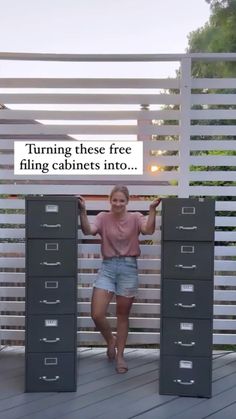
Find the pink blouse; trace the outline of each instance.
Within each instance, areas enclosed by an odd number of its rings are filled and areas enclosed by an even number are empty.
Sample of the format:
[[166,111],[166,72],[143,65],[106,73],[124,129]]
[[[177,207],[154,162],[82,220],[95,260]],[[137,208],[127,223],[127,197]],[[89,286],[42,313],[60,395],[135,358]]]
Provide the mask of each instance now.
[[146,217],[138,212],[126,212],[122,218],[118,218],[111,212],[100,212],[95,218],[94,224],[97,230],[97,233],[102,237],[101,250],[103,258],[110,258],[116,256],[139,256],[140,252],[139,241],[138,237],[141,231],[141,227],[146,221]]

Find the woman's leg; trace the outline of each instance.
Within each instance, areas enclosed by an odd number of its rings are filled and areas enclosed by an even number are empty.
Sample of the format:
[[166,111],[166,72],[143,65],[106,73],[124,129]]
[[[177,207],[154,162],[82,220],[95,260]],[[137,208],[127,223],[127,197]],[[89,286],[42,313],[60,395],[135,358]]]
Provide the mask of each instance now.
[[122,373],[126,372],[128,369],[127,365],[124,359],[124,351],[128,335],[129,323],[129,314],[135,297],[126,297],[119,295],[116,296],[117,308],[117,313],[116,311],[117,317],[117,358],[116,356],[117,364],[117,372]]
[[108,346],[107,355],[109,359],[114,359],[116,354],[115,346],[116,344],[116,338],[112,334],[111,328],[109,323],[106,317],[107,309],[112,298],[114,293],[108,291],[103,289],[97,288],[93,288],[92,302],[91,309],[91,316],[97,328],[101,333],[105,340]]

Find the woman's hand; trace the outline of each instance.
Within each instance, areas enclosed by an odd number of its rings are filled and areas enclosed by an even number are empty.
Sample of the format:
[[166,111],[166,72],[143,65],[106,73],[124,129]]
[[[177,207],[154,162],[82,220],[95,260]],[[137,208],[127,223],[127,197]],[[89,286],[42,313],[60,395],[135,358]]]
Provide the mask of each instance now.
[[86,212],[86,206],[84,198],[81,196],[76,196],[78,200],[78,207],[81,212]]
[[150,210],[155,210],[160,203],[161,202],[161,198],[156,198],[150,205]]
[[161,198],[157,198],[152,202],[151,203],[149,209],[149,213],[145,224],[141,227],[141,230],[142,234],[153,234],[155,230],[156,212],[156,208],[159,204],[161,200]]

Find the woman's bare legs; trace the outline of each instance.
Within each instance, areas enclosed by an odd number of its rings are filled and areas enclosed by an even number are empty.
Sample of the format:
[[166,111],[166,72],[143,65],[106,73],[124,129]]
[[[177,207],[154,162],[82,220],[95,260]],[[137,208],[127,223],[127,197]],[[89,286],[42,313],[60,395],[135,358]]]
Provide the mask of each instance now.
[[116,360],[117,364],[116,369],[118,373],[123,373],[127,372],[128,368],[126,363],[124,359],[124,351],[128,335],[129,323],[129,314],[134,300],[134,296],[130,298],[118,295],[116,296],[117,308],[117,313],[116,311],[117,317],[117,355]]
[[113,296],[113,293],[103,289],[97,288],[93,288],[92,302],[91,309],[91,315],[94,322],[98,330],[100,331],[106,342],[108,347],[107,351],[107,355],[110,360],[114,359],[116,354],[116,348],[115,350],[116,343],[116,339],[113,334],[109,323],[106,317],[107,309],[111,300]]

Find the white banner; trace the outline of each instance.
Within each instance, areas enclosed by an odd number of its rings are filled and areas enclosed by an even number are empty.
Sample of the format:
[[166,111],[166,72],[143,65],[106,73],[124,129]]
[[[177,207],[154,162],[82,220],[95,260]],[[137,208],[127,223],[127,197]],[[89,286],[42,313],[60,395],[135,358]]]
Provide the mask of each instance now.
[[143,141],[60,141],[14,141],[14,175],[40,175],[44,174],[49,175],[126,175],[143,175]]

